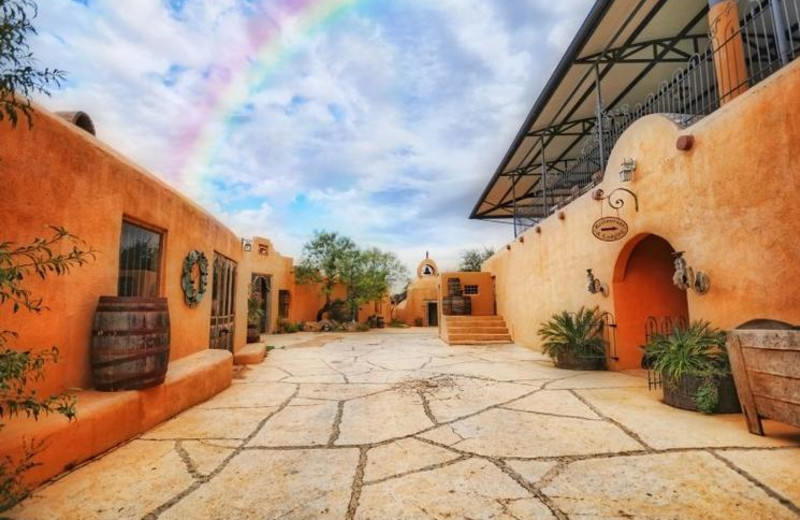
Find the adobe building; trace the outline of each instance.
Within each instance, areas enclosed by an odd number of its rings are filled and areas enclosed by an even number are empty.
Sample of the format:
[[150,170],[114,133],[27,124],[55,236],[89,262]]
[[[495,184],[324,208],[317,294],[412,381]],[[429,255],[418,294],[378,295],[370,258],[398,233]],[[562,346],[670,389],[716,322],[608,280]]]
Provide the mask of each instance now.
[[[78,388],[77,419],[71,422],[55,414],[36,421],[25,418],[9,420],[0,434],[0,454],[18,458],[32,437],[58,449],[48,448],[36,458],[40,464],[25,475],[35,485],[150,428],[185,409],[208,399],[231,384],[234,363],[260,362],[265,356],[264,344],[246,345],[249,297],[251,286],[261,302],[263,314],[257,329],[261,333],[274,332],[279,319],[298,321],[313,319],[321,298],[316,288],[295,284],[292,258],[281,255],[267,238],[241,239],[201,207],[94,137],[94,126],[89,116],[81,112],[56,115],[36,106],[32,127],[0,125],[0,177],[3,181],[2,240],[22,244],[53,234],[48,225],[64,227],[96,252],[96,259],[62,277],[50,276],[45,282],[30,276],[24,284],[37,297],[42,297],[47,308],[42,314],[2,312],[0,329],[20,332],[12,348],[35,349],[59,346],[60,362],[48,365],[45,379],[35,384],[39,394],[47,395]],[[100,296],[139,298],[166,297],[169,315],[169,362],[165,383],[145,390],[102,392],[93,390],[89,348],[93,340],[93,321]],[[360,317],[389,312],[388,301],[363,306]]]
[[722,329],[734,329],[755,319],[800,324],[800,203],[800,124],[800,64],[795,58],[800,51],[799,14],[796,2],[747,2],[695,0],[638,2],[615,0],[597,2],[554,72],[471,214],[471,218],[513,222],[516,238],[486,262],[482,269],[495,277],[498,313],[505,318],[516,343],[538,348],[537,328],[557,312],[595,306],[605,313],[610,367],[620,370],[639,367],[647,335],[688,321],[705,320]]
[[406,299],[398,303],[393,310],[393,319],[411,326],[437,327],[439,323],[439,270],[436,262],[430,256],[426,251],[426,257],[418,265],[416,272],[416,279],[409,284],[406,291]]

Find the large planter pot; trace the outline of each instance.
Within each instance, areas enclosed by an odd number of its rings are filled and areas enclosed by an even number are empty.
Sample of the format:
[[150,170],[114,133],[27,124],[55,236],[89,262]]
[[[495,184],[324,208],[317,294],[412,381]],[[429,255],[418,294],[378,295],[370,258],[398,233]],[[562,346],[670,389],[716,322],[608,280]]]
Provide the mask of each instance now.
[[93,384],[97,390],[112,391],[142,389],[163,383],[167,372],[170,348],[170,324],[167,298],[100,297],[94,320],[90,354]]
[[751,433],[764,435],[761,418],[768,418],[800,427],[800,330],[735,330],[728,333],[727,349],[732,369],[748,428]]
[[588,371],[605,370],[606,366],[606,361],[605,357],[588,357],[584,354],[569,351],[558,353],[554,361],[557,368],[573,370],[581,370]]
[[247,344],[255,343],[259,343],[261,339],[258,325],[254,325],[248,324],[247,331]]
[[[694,402],[694,397],[703,383],[703,378],[686,374],[676,382],[663,377],[663,397],[666,404],[678,408],[693,411],[700,411]],[[718,392],[719,400],[717,408],[713,413],[741,413],[741,408],[732,376],[730,375],[718,380]]]

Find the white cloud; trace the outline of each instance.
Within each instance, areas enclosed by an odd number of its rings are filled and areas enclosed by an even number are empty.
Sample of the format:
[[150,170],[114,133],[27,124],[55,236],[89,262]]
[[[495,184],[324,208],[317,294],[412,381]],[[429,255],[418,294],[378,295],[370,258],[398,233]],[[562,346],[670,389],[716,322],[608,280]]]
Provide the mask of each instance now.
[[[459,251],[474,246],[500,245],[512,237],[510,228],[466,220],[470,210],[511,141],[539,89],[590,6],[588,0],[507,2],[503,0],[403,0],[345,14],[325,27],[306,34],[284,0],[256,3],[243,0],[187,0],[180,12],[171,11],[163,0],[142,0],[132,4],[110,0],[93,0],[87,8],[71,0],[50,0],[42,6],[35,50],[43,64],[69,70],[70,84],[43,103],[51,108],[80,108],[92,114],[102,139],[194,196],[242,235],[267,234],[285,254],[297,255],[314,228],[336,230],[352,236],[360,243],[396,251],[412,270],[427,249],[445,267],[456,267]],[[207,178],[193,172],[182,178],[177,170],[186,163],[186,143],[196,131],[221,122],[211,117],[230,77],[256,58],[257,42],[266,35],[289,49],[252,93],[236,105],[235,122],[220,128]]]

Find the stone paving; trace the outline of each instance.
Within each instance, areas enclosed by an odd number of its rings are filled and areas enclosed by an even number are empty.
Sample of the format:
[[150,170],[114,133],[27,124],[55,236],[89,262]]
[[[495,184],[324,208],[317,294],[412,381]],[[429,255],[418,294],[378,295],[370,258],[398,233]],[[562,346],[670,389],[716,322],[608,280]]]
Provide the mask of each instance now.
[[673,409],[659,402],[657,392],[648,392],[644,378],[629,374],[558,371],[541,354],[513,345],[497,347],[447,347],[430,332],[418,330],[347,335],[300,335],[269,338],[277,346],[264,364],[239,370],[231,389],[43,487],[8,516],[18,519],[383,519],[721,519],[794,519],[800,517],[800,431],[767,421],[767,438],[748,434],[742,416],[707,416]]

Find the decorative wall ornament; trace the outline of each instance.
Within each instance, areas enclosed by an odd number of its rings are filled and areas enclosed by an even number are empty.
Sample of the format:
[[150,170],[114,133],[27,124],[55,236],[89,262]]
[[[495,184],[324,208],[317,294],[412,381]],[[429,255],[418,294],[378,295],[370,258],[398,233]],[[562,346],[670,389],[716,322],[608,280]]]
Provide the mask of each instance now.
[[[617,188],[606,195],[603,189],[599,189],[595,190],[592,195],[593,199],[601,202],[601,217],[592,225],[592,233],[598,239],[607,242],[615,242],[627,236],[629,228],[627,222],[619,216],[620,210],[625,206],[626,202],[622,195],[627,193],[633,199],[636,212],[639,212],[638,196],[633,192],[625,188]],[[616,216],[603,216],[603,209],[606,203],[616,214]]]
[[208,260],[202,251],[193,250],[188,253],[183,263],[181,283],[187,305],[191,308],[196,307],[202,300],[206,292],[208,279]]
[[597,278],[595,276],[592,269],[587,269],[587,280],[588,284],[587,287],[589,293],[594,294],[601,294],[605,297],[609,297],[609,290],[608,285],[603,283]]
[[700,271],[696,271],[688,265],[684,257],[684,251],[673,253],[675,270],[673,277],[673,281],[674,285],[683,290],[691,289],[701,295],[706,294],[710,289],[710,279],[707,274]]
[[622,164],[622,169],[619,173],[620,178],[621,182],[628,182],[632,181],[637,167],[637,163],[635,159],[625,159]]
[[593,223],[592,231],[593,235],[598,239],[605,242],[613,242],[623,239],[628,233],[628,225],[624,220],[618,217],[602,217]]
[[253,248],[253,244],[252,240],[242,238],[244,239],[241,240],[243,249],[246,252],[251,252]]

